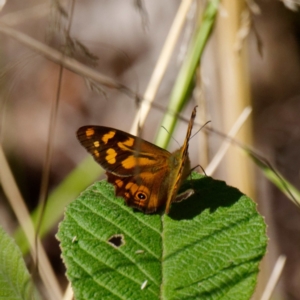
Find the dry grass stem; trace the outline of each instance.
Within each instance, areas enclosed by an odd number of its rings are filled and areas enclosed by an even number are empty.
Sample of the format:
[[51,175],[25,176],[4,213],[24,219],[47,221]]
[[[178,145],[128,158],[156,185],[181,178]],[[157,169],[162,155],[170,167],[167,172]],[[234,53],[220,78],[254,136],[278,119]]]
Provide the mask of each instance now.
[[46,16],[49,12],[49,3],[45,3],[37,5],[36,5],[32,7],[18,11],[10,13],[7,14],[0,18],[0,21],[10,26],[15,26],[25,22],[36,18],[40,18]]
[[[5,194],[16,216],[19,223],[22,227],[30,245],[31,250],[31,254],[33,258],[35,265],[36,263],[35,233],[33,225],[30,219],[30,215],[15,181],[12,173],[9,166],[4,154],[2,147],[0,145],[0,181]],[[45,252],[40,240],[38,240],[38,255],[39,269],[42,280],[48,293],[49,298],[54,300],[61,299],[62,295],[60,288],[53,271],[50,263]]]
[[286,261],[286,256],[282,255],[280,255],[277,260],[276,262],[272,273],[267,284],[263,294],[261,298],[261,300],[269,300],[280,277]]
[[[222,144],[214,157],[211,161],[206,170],[207,175],[212,175],[215,171],[221,161],[226,153],[230,146],[231,141],[226,139]],[[232,127],[228,134],[228,137],[231,138],[235,137],[249,116],[252,110],[251,107],[246,107],[240,115]]]
[[70,281],[66,289],[63,297],[62,300],[72,300],[74,296],[73,292]]
[[0,32],[16,40],[29,48],[34,51],[42,55],[51,61],[60,65],[62,65],[67,69],[76,73],[82,76],[90,79],[109,88],[119,89],[120,90],[132,97],[135,97],[135,93],[126,86],[107,76],[101,73],[90,68],[74,59],[65,56],[60,52],[30,37],[18,31],[3,24],[0,24]]
[[149,83],[147,88],[144,94],[144,98],[148,101],[143,101],[141,106],[139,112],[137,113],[130,131],[131,133],[136,134],[138,126],[143,126],[146,118],[150,110],[151,106],[166,70],[167,66],[169,62],[181,32],[191,5],[193,1],[191,0],[182,0],[172,25],[170,31],[160,55],[158,59]]

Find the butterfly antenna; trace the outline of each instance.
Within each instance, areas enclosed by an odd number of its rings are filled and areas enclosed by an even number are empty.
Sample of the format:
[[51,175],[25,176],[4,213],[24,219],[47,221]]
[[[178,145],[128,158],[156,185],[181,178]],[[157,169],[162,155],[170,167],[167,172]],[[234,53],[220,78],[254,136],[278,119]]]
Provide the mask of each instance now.
[[190,171],[190,173],[196,169],[198,167],[200,167],[206,177],[207,175],[203,167],[199,164],[197,166],[193,167]]
[[190,140],[202,130],[207,124],[211,122],[212,121],[208,121],[203,125],[202,125],[200,129],[195,132],[197,133],[195,133],[191,136]]
[[[180,145],[176,139],[171,135],[171,137],[178,145],[180,148]],[[163,126],[160,126],[164,129],[165,129],[166,132],[170,135],[169,131]]]

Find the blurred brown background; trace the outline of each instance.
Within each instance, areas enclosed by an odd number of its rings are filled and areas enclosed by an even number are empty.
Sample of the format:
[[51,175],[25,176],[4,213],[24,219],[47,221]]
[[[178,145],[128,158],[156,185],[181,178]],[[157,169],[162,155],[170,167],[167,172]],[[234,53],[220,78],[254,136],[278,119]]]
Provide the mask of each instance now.
[[[292,183],[299,189],[300,151],[300,16],[296,5],[288,8],[282,0],[255,1],[260,9],[260,14],[251,13],[252,27],[247,38],[249,76],[251,91],[253,147],[258,150]],[[38,200],[41,176],[46,150],[51,108],[57,92],[59,67],[8,36],[1,34],[1,94],[0,109],[1,141],[20,189],[30,209],[34,208]],[[96,69],[129,87],[140,94],[144,92],[179,5],[181,1],[107,1],[77,0],[75,6],[70,36],[78,40],[98,57]],[[94,124],[105,125],[129,131],[136,112],[136,105],[133,99],[114,89],[90,90],[83,78],[65,69],[63,77],[50,177],[50,191],[87,155],[76,140],[75,133],[81,125]],[[260,211],[265,215],[270,239],[269,253],[264,264],[265,274],[269,274],[279,254],[286,254],[287,261],[274,299],[300,299],[300,211],[255,168],[255,192]],[[50,9],[49,3],[41,1],[21,1],[11,0],[4,7],[0,16],[0,21],[28,35],[57,49],[61,49],[65,35],[58,25],[65,27],[66,21],[54,6]],[[207,106],[206,119],[210,119],[214,128],[223,131],[218,58],[217,51],[223,51],[214,33],[202,60],[201,73]],[[166,106],[187,45],[197,9],[196,1],[171,61],[155,101]],[[159,127],[163,112],[153,108],[146,122],[143,133],[145,139],[152,142]],[[15,219],[1,191],[0,213],[1,225],[11,233],[17,227]],[[54,237],[49,237],[45,244],[57,272],[62,276],[64,271],[59,256],[59,247]],[[211,157],[222,141],[219,137],[209,136]],[[181,145],[187,125],[182,123],[174,136]],[[227,181],[225,166],[221,165],[213,177]],[[194,166],[198,161],[196,143],[191,142],[191,151]],[[188,117],[195,102],[191,101],[184,111]],[[92,65],[86,57],[76,55],[77,59],[87,64]],[[233,172],[238,177],[243,176],[236,167]],[[68,11],[68,1],[63,1],[62,6]],[[177,146],[172,144],[169,149],[174,150]],[[137,8],[141,2],[143,9]],[[221,6],[221,17],[224,10]]]

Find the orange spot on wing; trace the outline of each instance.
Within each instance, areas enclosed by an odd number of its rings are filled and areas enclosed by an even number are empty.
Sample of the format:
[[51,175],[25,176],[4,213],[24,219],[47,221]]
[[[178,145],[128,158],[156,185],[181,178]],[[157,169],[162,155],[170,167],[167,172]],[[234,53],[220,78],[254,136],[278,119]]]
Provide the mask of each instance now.
[[116,132],[114,131],[109,131],[108,133],[103,135],[102,140],[105,144],[107,144],[109,140],[113,138],[115,136]]
[[[140,176],[142,179],[142,180],[146,181],[145,180],[149,182],[150,181],[152,181],[155,176],[155,173],[151,172],[142,172],[141,171]],[[146,188],[145,186],[144,188]]]
[[100,157],[100,154],[98,150],[94,150],[93,152],[94,156],[99,157]]
[[130,189],[131,185],[135,183],[132,182],[128,182],[125,187],[125,189],[128,189],[126,190]]
[[143,157],[143,158],[136,157],[132,155],[122,161],[122,166],[126,169],[130,169],[135,168],[139,166],[150,166],[155,164],[156,162],[147,158]]
[[87,137],[89,137],[93,136],[95,132],[94,133],[94,129],[90,128],[88,128],[85,133]]
[[122,180],[118,179],[116,181],[115,179],[115,184],[120,188],[123,186],[124,182]]
[[134,139],[130,137],[131,138],[129,138],[125,141],[121,143],[117,143],[119,144],[122,144],[129,147],[132,147],[134,143]]
[[125,189],[129,190],[128,189],[132,192],[130,193],[134,195],[139,188],[139,186],[137,184],[133,183],[128,183],[125,187]]
[[95,141],[94,144],[94,145],[96,148],[100,146],[100,145],[99,141]]
[[133,156],[129,156],[129,157],[123,160],[122,162],[122,166],[126,169],[130,169],[136,167],[138,163],[138,159],[137,158]]
[[107,162],[107,163],[111,164],[115,164],[116,163],[116,159],[117,153],[114,149],[110,148],[106,151],[107,155],[105,158]]

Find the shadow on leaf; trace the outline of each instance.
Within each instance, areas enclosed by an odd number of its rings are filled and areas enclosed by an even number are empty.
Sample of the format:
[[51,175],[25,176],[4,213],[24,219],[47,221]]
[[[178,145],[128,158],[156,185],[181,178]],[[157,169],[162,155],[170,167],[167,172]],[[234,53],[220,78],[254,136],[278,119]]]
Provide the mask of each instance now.
[[198,215],[206,209],[209,209],[212,214],[218,207],[228,207],[232,205],[240,199],[244,194],[234,187],[229,186],[228,187],[224,181],[215,180],[210,177],[203,177],[203,178],[194,180],[186,181],[182,186],[179,192],[186,190],[191,188],[195,190],[195,194],[183,201],[177,203],[173,203],[169,215],[169,217],[175,220],[192,219]]

